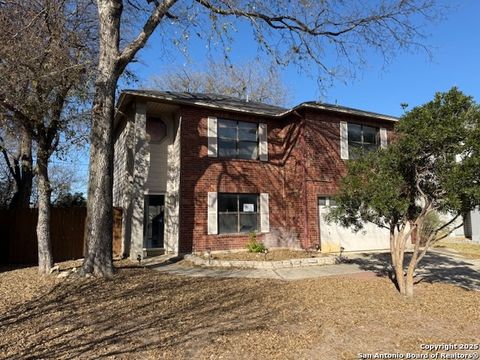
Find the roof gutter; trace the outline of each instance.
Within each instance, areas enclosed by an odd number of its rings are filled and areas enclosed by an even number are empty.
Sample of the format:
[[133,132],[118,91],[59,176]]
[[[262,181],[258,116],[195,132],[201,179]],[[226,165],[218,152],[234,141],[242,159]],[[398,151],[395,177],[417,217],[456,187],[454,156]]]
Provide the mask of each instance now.
[[167,96],[159,96],[134,93],[136,92],[123,91],[120,96],[117,102],[117,110],[115,116],[116,121],[118,116],[122,116],[121,110],[125,101],[131,96],[141,98],[152,99],[180,105],[191,105],[220,110],[233,111],[246,114],[251,114],[273,118],[282,118],[290,114],[298,114],[298,110],[305,109],[321,110],[325,111],[377,119],[392,122],[397,122],[399,119],[395,117],[366,111],[330,105],[318,104],[302,103],[292,108],[277,114],[269,114],[264,112],[244,109],[230,106],[218,106],[213,104],[200,101],[188,101],[175,99]]
[[221,110],[226,110],[263,116],[270,117],[278,117],[279,114],[269,114],[264,112],[258,111],[248,110],[236,107],[228,106],[218,106],[213,104],[200,101],[192,101],[180,100],[165,96],[165,97],[144,94],[140,94],[126,91],[127,92],[122,92],[117,103],[117,109],[120,109],[124,100],[125,96],[130,96],[150,99],[154,99],[162,101],[169,103],[180,105],[191,105]]
[[330,105],[317,104],[301,103],[292,109],[292,110],[304,108],[310,109],[314,109],[326,111],[346,114],[379,119],[381,120],[397,122],[399,120],[397,117],[375,113],[361,110],[354,109],[343,107],[330,106]]

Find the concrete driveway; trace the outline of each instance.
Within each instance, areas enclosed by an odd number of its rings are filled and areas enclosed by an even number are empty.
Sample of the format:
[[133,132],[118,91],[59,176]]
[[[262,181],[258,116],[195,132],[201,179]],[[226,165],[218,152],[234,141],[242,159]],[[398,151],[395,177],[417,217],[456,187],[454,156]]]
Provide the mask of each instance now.
[[[462,256],[455,252],[446,250],[435,250],[430,251],[421,261],[418,266],[416,272],[417,281],[448,283],[472,290],[480,291],[480,259],[469,259]],[[390,253],[373,253],[371,254],[359,254],[351,256],[350,263],[365,271],[370,271],[382,276],[387,276],[390,268]],[[406,261],[409,261],[409,255],[406,255]]]

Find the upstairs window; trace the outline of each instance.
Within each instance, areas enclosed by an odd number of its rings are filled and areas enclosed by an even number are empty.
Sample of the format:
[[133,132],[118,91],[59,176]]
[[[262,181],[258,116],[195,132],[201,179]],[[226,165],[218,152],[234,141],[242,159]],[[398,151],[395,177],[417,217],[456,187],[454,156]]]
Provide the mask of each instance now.
[[378,149],[380,145],[380,133],[379,128],[351,123],[348,123],[348,150],[349,158],[353,159],[357,158],[361,156],[365,153],[370,151],[374,151]]
[[258,160],[258,123],[253,123],[245,122],[221,119],[218,119],[218,153],[219,157],[235,158],[242,159],[249,159]]

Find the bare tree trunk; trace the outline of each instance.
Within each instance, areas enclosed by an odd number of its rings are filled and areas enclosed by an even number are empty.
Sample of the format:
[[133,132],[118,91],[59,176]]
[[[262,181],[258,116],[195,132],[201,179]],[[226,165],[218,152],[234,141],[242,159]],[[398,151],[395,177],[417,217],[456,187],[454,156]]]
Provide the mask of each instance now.
[[396,261],[397,259],[395,255],[396,254],[395,247],[395,227],[394,225],[390,227],[390,232],[389,236],[390,242],[390,250],[392,266],[394,271],[395,271],[396,267]]
[[417,245],[420,241],[417,239],[412,257],[409,263],[405,277],[405,295],[411,297],[413,296],[414,280],[414,273],[416,268],[418,256],[419,247]]
[[408,297],[413,297],[414,289],[414,280],[413,276],[414,274],[413,270],[411,273],[408,269],[407,272],[407,274],[405,276],[405,291],[404,295],[405,295]]
[[400,293],[408,297],[413,297],[414,281],[414,274],[419,257],[419,241],[415,242],[415,247],[406,272],[404,274],[404,263],[406,244],[411,237],[413,230],[418,228],[418,223],[420,223],[424,220],[422,219],[419,219],[413,224],[407,232],[406,228],[406,224],[404,224],[396,236],[391,231],[390,239],[392,259],[392,263],[395,269],[396,282]]
[[85,235],[86,252],[83,267],[84,273],[91,273],[101,276],[111,276],[113,272],[112,245],[113,213],[113,196],[112,192],[113,182],[113,126],[114,104],[114,85],[107,83],[97,86],[93,107],[92,118],[89,181],[86,230]]
[[115,89],[119,77],[138,51],[142,48],[160,22],[177,0],[165,0],[160,5],[156,3],[155,8],[149,16],[137,37],[120,52],[119,46],[120,36],[120,25],[123,9],[123,0],[98,0],[99,36],[99,56],[92,114],[89,184],[86,227],[85,236],[86,251],[83,272],[107,277],[113,273],[112,249],[113,199],[112,189],[113,185],[113,123],[115,107]]
[[399,259],[397,254],[397,256],[395,270],[395,277],[399,292],[403,295],[405,295],[406,291],[406,287],[404,274],[403,269],[403,260]]
[[22,135],[20,157],[21,180],[21,184],[19,188],[18,206],[21,207],[28,208],[30,204],[30,200],[32,191],[33,171],[32,166],[32,139],[30,135],[27,131],[23,131]]
[[111,276],[113,272],[112,245],[113,209],[113,124],[115,104],[115,89],[119,75],[118,71],[119,25],[122,8],[121,2],[113,1],[98,1],[100,29],[100,52],[97,79],[95,85],[95,96],[93,101],[91,135],[89,182],[85,239],[86,251],[83,269],[84,274],[91,273],[100,276]]
[[38,151],[37,151],[38,181],[38,216],[37,229],[38,251],[39,273],[49,273],[53,265],[52,247],[50,233],[50,202],[51,190],[48,175],[48,151],[44,149],[44,143],[40,141]]
[[403,295],[405,295],[405,290],[406,286],[405,281],[403,269],[404,259],[404,249],[402,245],[402,240],[403,232],[404,228],[395,235],[395,227],[390,229],[390,249],[391,255],[392,265],[394,269],[395,281],[399,291]]
[[30,205],[30,201],[32,189],[33,174],[32,163],[32,138],[29,132],[22,127],[20,127],[21,137],[18,149],[18,156],[10,170],[13,174],[12,175],[15,180],[15,192],[9,205],[9,209],[22,208],[28,208]]
[[[414,291],[414,273],[419,260],[419,256],[420,246],[421,241],[420,237],[417,237],[415,243],[413,252],[409,264],[405,278],[406,289],[405,295],[412,298]],[[423,226],[427,212],[425,211],[416,221],[414,225],[416,230],[417,230]]]

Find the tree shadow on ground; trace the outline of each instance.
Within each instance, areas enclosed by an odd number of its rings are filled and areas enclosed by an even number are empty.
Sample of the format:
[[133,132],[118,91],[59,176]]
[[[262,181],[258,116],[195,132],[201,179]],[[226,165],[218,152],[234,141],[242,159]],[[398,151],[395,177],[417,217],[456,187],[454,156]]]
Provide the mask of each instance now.
[[[416,268],[416,283],[423,282],[427,282],[431,283],[436,282],[446,283],[456,285],[469,290],[480,290],[480,272],[473,267],[474,263],[466,259],[455,258],[447,255],[436,252],[428,252]],[[374,272],[378,276],[387,276],[392,279],[393,270],[392,272],[390,253],[363,253],[361,257],[349,259],[348,262],[359,266],[362,270]],[[406,254],[406,265],[410,259],[411,254]]]
[[123,269],[112,279],[68,278],[37,298],[14,307],[0,315],[0,359],[46,358],[65,359],[82,357],[91,358],[137,356],[142,357],[142,353],[157,350],[158,354],[184,343],[186,351],[191,351],[191,357],[195,357],[199,340],[204,343],[228,333],[246,332],[266,326],[272,317],[271,310],[258,306],[259,300],[269,295],[261,282],[241,279],[242,286],[238,288],[232,280],[180,278],[140,269]]

